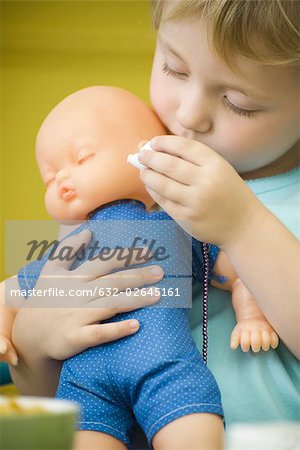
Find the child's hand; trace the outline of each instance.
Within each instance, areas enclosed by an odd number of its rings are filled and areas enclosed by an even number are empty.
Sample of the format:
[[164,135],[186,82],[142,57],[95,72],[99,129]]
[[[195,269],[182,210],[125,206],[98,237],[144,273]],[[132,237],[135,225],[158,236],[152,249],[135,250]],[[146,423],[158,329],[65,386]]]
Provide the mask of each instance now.
[[219,246],[236,238],[250,222],[249,217],[254,221],[255,211],[259,203],[253,194],[230,164],[210,148],[198,142],[177,136],[160,136],[151,140],[151,146],[155,151],[140,152],[139,161],[152,170],[144,169],[141,173],[141,178],[153,199],[176,221],[188,221],[192,226],[193,236],[200,240],[213,243]]
[[[137,320],[128,319],[109,323],[100,323],[120,313],[132,311],[141,307],[152,305],[158,301],[160,296],[154,294],[144,295],[142,290],[136,289],[159,282],[163,276],[163,270],[157,266],[153,266],[122,270],[126,261],[115,255],[105,261],[101,261],[95,258],[84,263],[75,269],[70,269],[79,250],[84,245],[88,245],[91,238],[91,233],[88,229],[77,234],[67,237],[57,248],[58,255],[63,247],[73,248],[73,259],[58,260],[48,260],[41,273],[35,289],[45,293],[44,297],[34,296],[28,297],[25,304],[19,310],[14,323],[13,334],[13,342],[22,354],[29,352],[29,356],[46,359],[65,360],[91,347],[102,344],[134,334],[140,328]],[[46,294],[53,286],[67,295],[54,297]],[[84,295],[68,297],[67,293],[71,290],[88,293]],[[130,266],[138,264],[138,253],[133,252]],[[128,289],[132,290],[128,293],[124,292]]]
[[18,365],[18,357],[15,349],[11,341],[6,337],[2,335],[0,335],[0,360],[1,362],[5,362],[14,366]]
[[240,321],[235,327],[231,335],[230,347],[234,350],[238,348],[239,344],[244,352],[248,352],[251,348],[253,352],[258,353],[260,350],[267,351],[271,348],[274,349],[278,346],[279,342],[278,336],[274,330],[265,317],[262,316],[256,319],[244,319]]

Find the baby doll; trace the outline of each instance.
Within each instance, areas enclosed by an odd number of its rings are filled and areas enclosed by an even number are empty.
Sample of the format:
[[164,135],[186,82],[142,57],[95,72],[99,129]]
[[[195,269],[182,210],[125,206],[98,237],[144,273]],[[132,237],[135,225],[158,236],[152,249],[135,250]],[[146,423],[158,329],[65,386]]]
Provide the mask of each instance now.
[[[170,260],[160,262],[167,276],[159,283],[160,290],[178,285],[184,298],[187,293],[185,279],[188,273],[183,250],[187,235],[177,227],[173,228],[170,237],[161,223],[171,225],[172,219],[163,212],[147,212],[154,203],[140,181],[137,171],[126,163],[126,159],[139,143],[165,131],[152,111],[140,100],[131,94],[120,89],[104,87],[94,87],[79,91],[63,100],[47,117],[40,130],[37,140],[37,158],[42,177],[47,187],[46,206],[50,215],[58,221],[89,220],[78,228],[77,232],[86,227],[92,230],[94,241],[98,239],[112,248],[119,241],[124,247],[130,245],[133,236],[143,229],[143,236],[153,232],[157,240],[161,239],[172,254]],[[183,419],[185,432],[194,444],[199,438],[199,427],[203,429],[203,435],[214,436],[206,448],[219,448],[220,419],[215,420],[222,412],[219,391],[212,375],[204,364],[190,334],[185,300],[174,305],[174,299],[162,298],[160,307],[150,307],[119,315],[109,321],[124,320],[133,316],[139,320],[141,327],[137,334],[121,340],[90,349],[66,361],[63,365],[57,397],[78,401],[82,408],[82,419],[80,429],[99,431],[99,441],[103,432],[115,440],[115,448],[123,448],[130,443],[133,428],[138,421],[154,448],[174,448],[171,440],[180,441],[180,423]],[[222,266],[221,272],[228,278],[226,288],[234,288],[232,296],[250,297],[229,266],[224,255],[220,254],[214,267]],[[47,257],[24,268],[19,273],[20,288],[25,290],[34,287]],[[193,239],[193,276],[202,282],[202,263],[201,244]],[[258,308],[254,311],[254,303],[250,298],[251,312],[244,314],[236,301],[237,318],[250,320],[257,315]],[[12,321],[7,319],[0,334],[8,336]],[[210,257],[212,267],[215,262],[218,250],[212,246]],[[164,432],[172,422],[172,435]],[[173,267],[180,267],[181,279]],[[203,417],[209,418],[203,428]],[[241,307],[245,306],[245,301],[241,298]],[[199,449],[203,447],[203,442],[199,442]],[[82,440],[83,449],[87,444]],[[3,311],[8,316],[10,310]],[[8,340],[2,342],[10,344]]]

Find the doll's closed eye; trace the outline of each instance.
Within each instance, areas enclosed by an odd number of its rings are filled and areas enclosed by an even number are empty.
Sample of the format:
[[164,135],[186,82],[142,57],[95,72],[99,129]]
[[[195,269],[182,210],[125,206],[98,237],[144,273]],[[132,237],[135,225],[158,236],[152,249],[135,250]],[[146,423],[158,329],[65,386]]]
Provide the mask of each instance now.
[[78,159],[77,161],[79,165],[82,164],[87,161],[91,159],[95,156],[95,153],[92,152],[84,155],[79,155]]

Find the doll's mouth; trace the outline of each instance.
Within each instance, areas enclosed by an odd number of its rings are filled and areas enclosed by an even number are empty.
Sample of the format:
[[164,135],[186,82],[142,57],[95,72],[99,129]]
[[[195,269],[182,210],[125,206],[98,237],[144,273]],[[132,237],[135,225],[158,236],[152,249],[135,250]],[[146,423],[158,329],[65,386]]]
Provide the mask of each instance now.
[[75,193],[75,191],[74,189],[70,189],[65,187],[61,187],[63,188],[60,188],[60,195],[64,200],[68,200],[74,197]]

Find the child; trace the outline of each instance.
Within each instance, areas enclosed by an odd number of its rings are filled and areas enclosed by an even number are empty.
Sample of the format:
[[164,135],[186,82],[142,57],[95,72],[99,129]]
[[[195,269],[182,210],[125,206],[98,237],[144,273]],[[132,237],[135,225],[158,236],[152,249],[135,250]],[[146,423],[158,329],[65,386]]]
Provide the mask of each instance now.
[[[299,420],[299,364],[292,352],[299,358],[299,328],[295,313],[299,308],[299,242],[294,235],[299,236],[299,50],[300,3],[296,1],[232,1],[221,0],[197,1],[154,1],[154,23],[158,31],[157,45],[152,72],[151,97],[154,108],[173,136],[159,138],[151,144],[156,151],[145,155],[140,161],[153,170],[144,170],[141,176],[154,200],[176,220],[180,215],[193,221],[194,237],[219,245],[226,253],[238,274],[251,291],[265,315],[281,337],[282,343],[276,352],[255,356],[229,352],[226,348],[226,336],[233,323],[229,300],[225,292],[210,290],[210,354],[209,365],[216,377],[220,387],[227,424],[244,421],[277,420]],[[195,300],[192,320],[196,342],[200,343],[201,327],[195,316],[200,304]]]
[[[155,23],[159,25],[158,44],[152,75],[152,101],[157,113],[171,132],[182,137],[168,136],[153,142],[156,152],[144,156],[141,162],[153,169],[143,171],[142,177],[155,200],[174,218],[185,216],[193,220],[193,234],[204,241],[211,241],[224,249],[241,278],[251,289],[265,314],[290,350],[298,355],[297,294],[298,279],[295,260],[298,256],[298,242],[290,232],[299,233],[294,204],[299,183],[298,154],[299,146],[298,61],[298,42],[299,4],[295,2],[202,1],[186,2],[156,2]],[[227,302],[225,308],[219,301],[221,294],[215,292],[213,298],[215,313],[211,329],[219,338],[212,341],[210,362],[222,389],[227,421],[260,420],[287,418],[294,420],[299,419],[297,389],[297,361],[283,344],[278,351],[262,355],[241,355],[227,350],[225,337],[232,321]],[[38,310],[32,318],[27,315],[23,320],[24,329],[38,317]],[[248,184],[262,202],[258,201],[236,171],[246,179],[257,180]],[[37,364],[29,369],[47,378],[47,373]],[[288,226],[291,232],[266,208],[263,203]],[[13,373],[25,379],[27,374],[14,369]],[[21,348],[23,343],[16,332],[16,345]],[[22,329],[22,315],[17,326]],[[36,348],[36,342],[31,343],[32,350]]]

